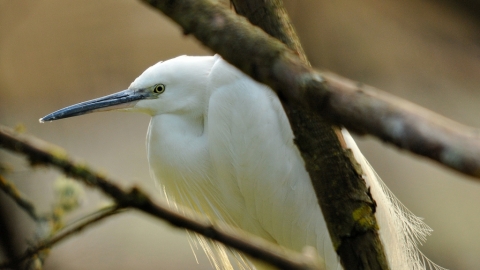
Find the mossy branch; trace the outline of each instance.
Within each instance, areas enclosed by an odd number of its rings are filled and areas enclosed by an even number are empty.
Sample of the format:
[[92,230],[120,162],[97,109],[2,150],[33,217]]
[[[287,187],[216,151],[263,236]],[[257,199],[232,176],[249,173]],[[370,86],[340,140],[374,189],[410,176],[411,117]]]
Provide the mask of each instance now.
[[[295,136],[295,142],[302,155],[321,209],[327,225],[330,237],[344,269],[389,269],[384,249],[378,233],[378,227],[375,215],[375,203],[370,195],[362,175],[355,170],[356,162],[350,150],[344,149],[343,138],[339,129],[317,115],[311,110],[305,109],[301,104],[289,103],[283,98],[282,103]],[[232,0],[236,11],[247,18],[253,24],[260,27],[267,33],[287,45],[300,59],[305,65],[310,66],[293,26],[281,0]],[[361,222],[368,219],[369,223]]]

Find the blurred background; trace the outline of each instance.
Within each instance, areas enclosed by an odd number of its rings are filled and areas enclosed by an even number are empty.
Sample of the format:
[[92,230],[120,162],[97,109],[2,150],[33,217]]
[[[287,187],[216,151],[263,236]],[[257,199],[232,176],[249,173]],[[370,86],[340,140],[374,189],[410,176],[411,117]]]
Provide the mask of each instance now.
[[[160,191],[149,175],[144,140],[150,117],[141,114],[100,113],[44,124],[37,123],[39,118],[62,107],[125,89],[141,72],[154,63],[180,55],[205,55],[212,54],[191,37],[183,36],[181,30],[167,18],[135,0],[85,0],[72,2],[59,0],[0,0],[0,123],[12,127],[23,125],[29,133],[61,146],[74,157],[120,181],[123,187],[140,186],[161,199]],[[480,5],[477,1],[417,0],[335,0],[288,0],[286,4],[310,60],[315,67],[329,70],[376,87],[412,101],[457,121],[480,128]],[[480,269],[480,183],[369,137],[362,137],[357,140],[365,155],[389,187],[405,205],[435,230],[421,249],[433,261],[450,269]],[[54,248],[45,263],[45,269],[213,269],[202,251],[196,251],[197,263],[184,231],[172,228],[165,223],[136,212],[113,217]],[[48,169],[33,170],[19,157],[0,149],[0,161],[11,165],[14,171],[6,176],[36,203],[41,211],[49,211],[52,205],[53,183],[59,174]],[[0,227],[0,237],[4,243],[10,241],[13,248],[0,250],[0,260],[23,251],[33,236],[35,228],[31,220],[0,191],[0,207],[8,227]],[[86,189],[86,195],[80,213],[87,213],[107,201],[99,193]]]

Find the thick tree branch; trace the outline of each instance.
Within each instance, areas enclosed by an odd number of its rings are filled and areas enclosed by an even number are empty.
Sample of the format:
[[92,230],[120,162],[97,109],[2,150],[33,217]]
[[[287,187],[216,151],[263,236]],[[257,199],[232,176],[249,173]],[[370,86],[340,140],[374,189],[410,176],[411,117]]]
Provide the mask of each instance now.
[[281,0],[265,0],[261,1],[249,0],[231,0],[237,13],[245,17],[254,25],[259,27],[268,34],[282,42],[296,54],[304,64],[310,66],[310,65],[299,39]]
[[197,218],[193,219],[153,202],[144,192],[137,188],[133,188],[129,191],[124,190],[112,181],[88,168],[84,165],[77,164],[68,159],[63,151],[59,151],[58,147],[46,144],[32,137],[16,133],[9,128],[0,125],[0,147],[26,155],[32,164],[40,164],[52,166],[63,172],[68,176],[98,189],[114,200],[120,208],[134,208],[158,218],[168,221],[171,225],[188,229],[206,237],[217,241],[282,269],[319,269],[315,259],[276,246],[260,238],[233,230],[214,225],[208,220]]
[[[356,161],[352,157],[350,151],[344,149],[339,141],[343,142],[343,138],[337,127],[333,127],[321,117],[316,116],[314,112],[306,109],[295,103],[288,103],[282,99],[283,107],[288,116],[295,138],[295,142],[301,152],[320,206],[322,210],[333,243],[344,269],[388,269],[388,265],[384,250],[378,234],[378,227],[374,213],[376,212],[375,204],[369,193],[362,175],[355,170]],[[253,24],[262,28],[265,32],[281,41],[297,54],[305,65],[310,65],[281,0],[232,0],[238,13],[248,18]],[[360,218],[354,219],[356,213],[364,213]],[[370,220],[367,224],[361,220]]]
[[282,43],[249,24],[246,20],[221,7],[205,0],[179,0],[175,1],[143,0],[160,10],[180,25],[186,34],[191,33],[206,46],[218,53],[225,59],[256,80],[271,86],[285,103],[298,104],[316,112],[332,123],[342,125],[359,134],[370,134],[404,149],[431,159],[453,169],[468,175],[480,178],[480,148],[479,131],[454,122],[399,98],[330,73],[322,73],[314,70],[306,65]]

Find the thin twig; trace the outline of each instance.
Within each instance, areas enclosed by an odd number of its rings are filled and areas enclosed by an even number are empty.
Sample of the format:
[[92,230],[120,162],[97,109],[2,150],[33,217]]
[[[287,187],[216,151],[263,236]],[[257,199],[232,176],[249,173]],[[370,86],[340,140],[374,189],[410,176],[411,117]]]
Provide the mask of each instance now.
[[32,219],[36,221],[39,220],[39,216],[37,215],[35,207],[24,195],[20,193],[13,183],[10,182],[0,175],[0,189],[4,191],[7,195],[11,197],[15,203],[27,213]]
[[404,100],[368,86],[363,85],[331,73],[319,72],[306,65],[289,49],[283,44],[249,23],[243,18],[208,0],[142,0],[165,14],[181,26],[185,34],[193,34],[198,40],[254,79],[270,86],[287,103],[299,104],[317,113],[334,124],[343,125],[350,130],[362,134],[370,134],[401,148],[431,159],[460,172],[480,179],[480,131],[460,124]]
[[96,224],[100,221],[108,217],[116,214],[121,212],[122,208],[117,206],[108,209],[93,217],[82,222],[77,225],[65,230],[64,231],[49,239],[42,241],[35,246],[30,248],[23,254],[19,257],[10,261],[5,262],[0,264],[0,269],[8,269],[19,264],[28,259],[31,258],[43,250],[47,249],[75,234],[82,231],[82,230],[91,225]]
[[133,188],[129,191],[125,191],[109,179],[85,166],[74,163],[64,153],[60,154],[53,153],[34,137],[15,133],[12,129],[0,125],[0,147],[19,153],[25,154],[32,163],[38,165],[42,164],[52,166],[64,172],[66,175],[98,189],[108,196],[115,200],[119,207],[131,207],[158,218],[168,221],[171,225],[188,229],[206,237],[215,240],[268,263],[282,269],[319,269],[317,262],[310,257],[276,246],[261,238],[229,228],[225,228],[214,225],[208,220],[198,217],[194,219],[186,216],[165,206],[153,202],[147,194],[137,188]]
[[77,219],[70,222],[61,228],[58,232],[59,233],[60,233],[67,230],[72,230],[76,227],[83,223],[105,214],[109,212],[115,211],[115,214],[121,213],[127,210],[127,208],[121,208],[116,205],[111,205],[113,206],[106,207],[92,213],[90,213]]

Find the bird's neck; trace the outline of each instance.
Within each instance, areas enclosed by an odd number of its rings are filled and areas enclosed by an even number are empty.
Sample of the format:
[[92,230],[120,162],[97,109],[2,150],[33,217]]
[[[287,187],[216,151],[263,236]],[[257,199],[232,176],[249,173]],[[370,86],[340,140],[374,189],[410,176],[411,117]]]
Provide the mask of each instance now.
[[202,116],[193,117],[193,115],[163,114],[161,115],[153,116],[151,120],[147,137],[147,145],[148,157],[151,169],[155,168],[159,171],[154,171],[156,177],[163,182],[172,179],[178,179],[178,173],[189,172],[192,168],[185,168],[191,164],[197,164],[203,160],[208,160],[206,156],[208,153],[205,146],[206,142],[204,124]]
[[190,140],[202,136],[204,132],[204,124],[203,115],[197,114],[192,114],[187,113],[183,114],[165,114],[154,116],[152,117],[150,127],[155,129],[149,132],[156,132],[163,137],[158,139],[172,140],[176,144],[180,140],[185,139]]
[[192,161],[200,157],[189,157],[188,154],[195,153],[195,149],[200,149],[205,147],[204,133],[205,131],[203,117],[199,115],[183,114],[160,114],[152,117],[147,136],[147,150],[150,163],[155,162],[159,162],[162,164],[174,166],[181,166],[186,160],[193,159]]
[[[180,115],[166,114],[152,117],[147,137],[147,143],[148,159],[150,164],[150,168],[155,177],[163,186],[169,198],[180,204],[185,205],[199,212],[206,212],[200,205],[209,205],[207,197],[205,199],[203,195],[216,189],[211,183],[211,167],[205,131],[203,126],[204,120],[200,117],[184,117]],[[191,200],[200,201],[199,205],[193,204]]]

